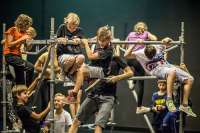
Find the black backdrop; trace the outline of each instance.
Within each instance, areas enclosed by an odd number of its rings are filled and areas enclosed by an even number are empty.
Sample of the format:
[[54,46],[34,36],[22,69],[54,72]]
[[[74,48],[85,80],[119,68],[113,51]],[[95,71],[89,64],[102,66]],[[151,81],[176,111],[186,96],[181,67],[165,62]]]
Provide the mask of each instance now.
[[[124,39],[133,26],[138,21],[145,21],[148,25],[151,32],[157,35],[159,39],[168,36],[178,41],[178,36],[180,35],[181,25],[180,26],[181,21],[185,21],[185,39],[186,43],[185,50],[185,61],[191,73],[195,77],[195,81],[191,96],[193,103],[193,108],[196,113],[200,115],[200,103],[198,98],[200,91],[200,80],[199,71],[200,65],[199,61],[200,51],[199,53],[200,46],[198,37],[200,33],[199,27],[200,21],[200,2],[193,0],[1,0],[0,9],[0,31],[2,31],[2,23],[5,22],[7,27],[11,26],[16,18],[21,12],[30,15],[34,21],[34,27],[37,29],[38,35],[37,39],[49,38],[50,24],[50,16],[55,17],[56,21],[56,29],[63,21],[63,17],[70,12],[76,12],[81,18],[81,25],[85,30],[86,35],[90,37],[94,36],[98,27],[106,24],[115,26],[115,37],[122,39]],[[117,106],[116,113],[116,122],[122,126],[135,127],[146,127],[142,116],[134,114],[136,105],[132,95],[128,89],[125,80],[119,83],[118,95],[120,100],[120,105]],[[145,82],[145,89],[144,104],[146,105],[150,104],[152,92],[156,90],[155,82],[150,81]],[[200,130],[200,125],[199,127],[200,119],[198,118],[187,118],[188,121],[187,128],[194,130]],[[170,52],[170,62],[177,64],[180,62],[179,56],[181,52],[177,49]],[[36,58],[37,57],[31,57],[33,64]],[[0,39],[3,38],[1,34]]]

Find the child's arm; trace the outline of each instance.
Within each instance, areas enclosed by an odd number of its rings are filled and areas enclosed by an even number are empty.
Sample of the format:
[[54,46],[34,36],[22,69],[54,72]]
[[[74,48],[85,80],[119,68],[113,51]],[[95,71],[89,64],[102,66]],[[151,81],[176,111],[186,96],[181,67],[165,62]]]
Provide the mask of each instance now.
[[132,52],[133,48],[134,50],[134,45],[131,45],[126,51],[124,55],[124,57],[128,59],[129,58],[135,58],[135,56]]
[[31,36],[25,35],[15,41],[13,41],[13,36],[9,34],[6,36],[6,38],[8,43],[8,47],[11,48],[15,46],[15,45],[24,41],[31,38],[29,37]]
[[31,117],[37,120],[41,120],[42,118],[46,116],[46,115],[50,110],[50,103],[49,103],[46,109],[40,113],[39,114],[35,112],[33,112],[31,113]]
[[116,83],[116,82],[124,79],[129,78],[133,76],[133,72],[129,66],[128,66],[123,69],[123,73],[119,75],[111,77],[108,81],[109,82]]
[[148,33],[148,39],[152,41],[156,41],[157,39],[157,37],[151,33],[149,31]]
[[97,52],[93,53],[93,52],[89,46],[88,41],[87,39],[83,39],[81,40],[85,48],[87,56],[89,60],[94,60],[99,58],[99,53]]

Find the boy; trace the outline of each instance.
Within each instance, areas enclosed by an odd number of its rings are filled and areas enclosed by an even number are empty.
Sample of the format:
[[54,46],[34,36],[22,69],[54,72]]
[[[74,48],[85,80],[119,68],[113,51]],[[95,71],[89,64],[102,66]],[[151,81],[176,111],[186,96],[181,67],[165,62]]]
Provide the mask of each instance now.
[[[66,133],[66,127],[67,127],[71,126],[72,122],[72,120],[70,114],[66,111],[65,111],[63,107],[65,106],[63,105],[65,105],[63,101],[65,100],[65,96],[63,94],[59,93],[57,93],[56,95],[55,93],[54,103],[55,107],[54,114],[55,123],[54,128],[55,129],[54,132],[57,133]],[[46,126],[45,125],[44,131],[46,132],[48,131],[48,127]],[[50,117],[50,115],[49,113],[46,119],[48,122],[48,118]]]
[[[114,102],[116,97],[117,81],[122,80],[130,77],[134,75],[130,67],[128,67],[128,66],[124,60],[119,57],[113,57],[109,64],[107,73],[106,73],[109,78],[108,80],[101,80],[98,85],[95,86],[89,93],[86,98],[81,105],[76,117],[74,120],[72,125],[69,130],[69,133],[76,133],[78,130],[78,126],[83,122],[84,122],[97,112],[95,119],[95,133],[102,133],[103,128],[105,128],[107,122],[108,122],[111,111],[114,105]],[[120,70],[124,71],[120,74]]]
[[24,85],[15,85],[12,90],[16,101],[17,102],[16,105],[15,109],[18,116],[22,122],[22,127],[25,129],[26,133],[39,133],[40,131],[40,126],[38,120],[41,120],[44,116],[45,118],[46,114],[50,111],[50,104],[48,104],[48,107],[42,112],[38,114],[39,113],[34,112],[26,105],[28,100],[27,89],[28,88]]
[[131,47],[125,52],[125,56],[135,56],[137,60],[138,60],[145,70],[147,74],[153,75],[158,77],[159,78],[166,79],[167,81],[167,98],[166,103],[167,107],[170,112],[175,112],[176,108],[173,102],[172,97],[172,91],[174,83],[176,79],[181,83],[183,84],[183,98],[182,105],[180,105],[179,110],[180,110],[191,116],[196,117],[196,115],[188,104],[188,100],[190,92],[193,82],[194,79],[190,74],[183,70],[173,65],[168,63],[164,58],[164,54],[163,51],[166,47],[164,46],[169,46],[169,43],[173,40],[169,38],[165,38],[161,41],[166,45],[150,45],[144,46],[146,47],[142,49],[134,52],[132,52],[133,47]]

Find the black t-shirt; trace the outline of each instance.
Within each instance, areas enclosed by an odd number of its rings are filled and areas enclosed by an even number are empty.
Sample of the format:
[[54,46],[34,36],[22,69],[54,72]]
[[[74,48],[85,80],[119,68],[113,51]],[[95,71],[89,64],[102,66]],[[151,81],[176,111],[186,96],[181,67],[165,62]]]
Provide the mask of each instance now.
[[[69,40],[75,38],[75,37],[82,38],[83,38],[83,32],[82,28],[79,27],[76,29],[77,30],[71,33],[67,28],[65,25],[66,24],[61,24],[58,29],[57,31],[57,35],[58,39],[60,37],[65,37],[69,39]],[[57,53],[58,57],[63,54],[80,54],[82,53],[82,49],[81,49],[80,45],[67,44],[65,45],[59,44],[57,47]]]
[[16,111],[18,116],[22,122],[22,124],[23,128],[27,131],[25,132],[32,133],[39,133],[40,131],[40,127],[39,122],[38,122],[32,118],[31,117],[32,110],[27,106],[25,105],[17,105],[16,107]]
[[94,52],[98,52],[99,56],[99,58],[94,60],[91,60],[90,66],[93,66],[102,67],[105,75],[106,76],[108,75],[108,71],[110,70],[108,70],[110,62],[111,62],[113,54],[113,50],[111,45],[108,46],[104,48],[100,48],[99,45],[95,45],[95,47]]
[[[89,95],[92,94],[100,94],[104,95],[115,96],[116,94],[117,83],[107,83],[106,80],[102,80],[91,92]],[[119,57],[113,57],[109,65],[108,70],[108,76],[112,76],[119,75],[121,69],[123,69],[127,67],[127,65],[126,61]]]

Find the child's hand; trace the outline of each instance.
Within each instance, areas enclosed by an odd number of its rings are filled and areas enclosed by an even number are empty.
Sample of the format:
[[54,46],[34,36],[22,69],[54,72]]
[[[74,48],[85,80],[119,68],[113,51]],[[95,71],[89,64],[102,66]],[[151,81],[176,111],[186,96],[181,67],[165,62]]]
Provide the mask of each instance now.
[[167,37],[163,39],[162,38],[162,43],[167,44],[173,41],[171,38]]
[[108,83],[116,83],[118,79],[117,76],[109,76],[109,78],[107,80]]
[[61,37],[56,39],[57,43],[62,44],[66,44],[68,40],[67,38]]

